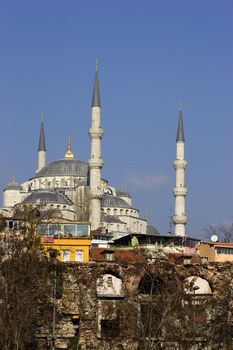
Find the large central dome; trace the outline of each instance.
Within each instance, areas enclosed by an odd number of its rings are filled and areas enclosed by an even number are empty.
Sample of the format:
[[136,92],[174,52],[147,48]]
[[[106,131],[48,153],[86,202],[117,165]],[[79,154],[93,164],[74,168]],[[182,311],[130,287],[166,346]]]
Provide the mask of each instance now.
[[40,170],[35,176],[36,177],[60,176],[70,176],[87,177],[88,173],[88,164],[84,162],[78,160],[70,159],[64,159],[62,160],[54,161]]

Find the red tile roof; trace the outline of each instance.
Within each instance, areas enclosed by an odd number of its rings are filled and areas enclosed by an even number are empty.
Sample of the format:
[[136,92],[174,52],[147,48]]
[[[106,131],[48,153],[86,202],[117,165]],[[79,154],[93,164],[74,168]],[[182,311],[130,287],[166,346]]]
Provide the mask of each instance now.
[[109,249],[103,248],[92,247],[90,250],[90,260],[95,261],[111,261],[106,258],[106,254],[113,254],[113,262],[132,263],[143,263],[146,261],[145,260],[141,254],[134,250]]

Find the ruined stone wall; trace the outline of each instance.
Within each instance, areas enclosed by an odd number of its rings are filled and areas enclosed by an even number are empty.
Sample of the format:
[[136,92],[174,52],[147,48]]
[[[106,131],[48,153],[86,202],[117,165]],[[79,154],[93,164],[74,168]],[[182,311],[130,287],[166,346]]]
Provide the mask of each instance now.
[[[63,264],[63,282],[61,298],[57,298],[56,305],[57,309],[56,314],[56,339],[55,341],[56,349],[109,350],[140,350],[134,333],[136,328],[138,304],[139,302],[139,284],[143,277],[144,271],[142,264],[119,263],[113,262],[102,262],[100,263],[93,262],[86,264]],[[167,262],[158,261],[150,264],[162,277],[176,274],[182,281],[191,276],[198,276],[207,280],[213,292],[217,293],[222,280],[227,273],[233,275],[233,264],[183,265],[179,265]],[[122,292],[117,295],[111,294],[105,296],[97,294],[97,282],[101,284],[102,278],[105,274],[114,276],[122,280]],[[44,330],[39,335],[43,349],[47,349],[45,345],[49,343],[48,338],[51,337],[51,326],[49,332]],[[120,321],[116,327],[115,321],[119,321],[118,317],[120,317]],[[111,285],[111,279],[107,282]],[[120,310],[120,316],[116,314]]]

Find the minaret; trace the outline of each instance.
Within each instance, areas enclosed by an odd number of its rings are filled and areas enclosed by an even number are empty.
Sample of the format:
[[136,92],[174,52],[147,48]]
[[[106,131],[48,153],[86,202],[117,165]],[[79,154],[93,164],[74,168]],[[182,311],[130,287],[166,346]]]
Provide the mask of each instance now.
[[100,225],[101,217],[101,200],[102,196],[101,185],[101,169],[103,165],[103,161],[101,155],[101,141],[103,134],[103,130],[100,126],[100,95],[99,91],[98,68],[98,62],[96,62],[96,69],[92,100],[92,124],[89,130],[89,135],[91,142],[91,157],[88,163],[90,170],[90,208],[89,221],[90,219],[92,229],[98,229]]
[[42,111],[40,115],[41,119],[41,122],[40,133],[38,149],[38,168],[36,172],[39,172],[42,168],[46,166],[46,150],[45,143],[44,126],[44,114]]
[[184,158],[184,142],[185,142],[183,125],[182,110],[182,101],[180,101],[180,106],[178,126],[177,132],[176,143],[176,159],[173,163],[176,173],[176,185],[173,190],[173,192],[175,199],[175,212],[173,218],[173,222],[175,226],[175,236],[186,236],[185,230],[185,226],[187,222],[187,217],[185,214],[185,198],[187,193],[187,189],[185,186],[185,169],[187,165],[187,161]]

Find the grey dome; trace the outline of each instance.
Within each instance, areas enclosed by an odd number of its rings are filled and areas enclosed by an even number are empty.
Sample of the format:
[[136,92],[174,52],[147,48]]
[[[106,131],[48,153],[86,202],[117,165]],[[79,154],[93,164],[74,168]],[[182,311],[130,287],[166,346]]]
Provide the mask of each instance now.
[[101,203],[102,207],[113,207],[126,208],[130,208],[130,205],[123,199],[117,196],[108,195],[104,195]]
[[88,173],[88,164],[78,160],[70,159],[64,159],[62,160],[54,161],[40,170],[35,176],[36,177],[59,176],[74,176],[87,177]]
[[122,187],[116,192],[117,196],[122,197],[124,197],[131,198],[130,194],[123,188],[125,187]]
[[124,224],[126,223],[121,220],[120,219],[118,216],[114,215],[108,215],[102,214],[101,217],[101,222],[112,223],[119,223]]
[[14,178],[12,181],[13,182],[11,182],[4,188],[4,192],[6,190],[22,190],[22,189],[21,185],[16,182]]
[[51,203],[68,205],[72,205],[73,204],[71,200],[66,196],[62,194],[54,192],[40,191],[42,192],[32,192],[28,197],[24,199],[23,203],[29,204],[30,203],[40,203],[44,204]]
[[147,226],[146,234],[149,235],[160,235],[159,231],[154,227],[150,225]]

